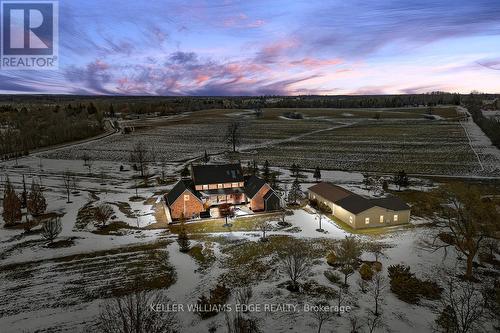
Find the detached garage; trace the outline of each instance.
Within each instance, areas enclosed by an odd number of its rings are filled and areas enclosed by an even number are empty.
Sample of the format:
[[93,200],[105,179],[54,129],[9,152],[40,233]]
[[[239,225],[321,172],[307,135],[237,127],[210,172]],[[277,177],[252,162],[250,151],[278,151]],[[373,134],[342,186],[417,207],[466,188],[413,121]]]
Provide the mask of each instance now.
[[308,189],[308,196],[310,200],[315,200],[323,203],[331,208],[333,216],[344,222],[355,229],[379,227],[409,223],[410,217],[410,207],[398,197],[392,196],[378,199],[368,198],[358,195],[343,188],[326,182],[322,182],[313,186]]

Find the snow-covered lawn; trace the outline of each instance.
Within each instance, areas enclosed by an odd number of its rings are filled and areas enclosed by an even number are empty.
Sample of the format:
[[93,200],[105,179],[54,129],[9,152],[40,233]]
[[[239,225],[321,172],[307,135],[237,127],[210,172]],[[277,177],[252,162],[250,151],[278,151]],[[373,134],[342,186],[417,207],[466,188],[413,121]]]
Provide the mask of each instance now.
[[[41,181],[49,204],[48,211],[62,214],[63,231],[57,240],[72,239],[74,244],[63,248],[48,248],[38,232],[22,235],[23,229],[0,229],[0,332],[15,332],[40,330],[70,332],[77,332],[95,321],[106,291],[139,276],[145,281],[172,270],[172,281],[168,280],[163,289],[172,302],[194,305],[202,293],[206,295],[220,281],[240,274],[251,281],[253,304],[271,304],[286,303],[302,305],[316,301],[319,296],[306,293],[294,294],[279,285],[287,280],[280,271],[276,252],[283,244],[292,247],[297,240],[308,242],[315,250],[316,259],[311,274],[304,280],[329,288],[337,288],[326,280],[323,273],[330,268],[325,259],[329,247],[350,234],[326,217],[322,217],[322,227],[326,232],[318,232],[319,223],[317,215],[307,208],[294,210],[286,219],[291,225],[287,227],[279,227],[276,216],[269,216],[274,228],[266,234],[271,240],[265,245],[259,241],[262,233],[254,227],[227,232],[200,231],[191,236],[191,247],[202,247],[201,254],[180,253],[175,235],[166,230],[150,230],[143,228],[155,222],[154,205],[159,194],[169,189],[173,185],[139,188],[137,193],[141,200],[129,200],[136,195],[132,170],[120,171],[120,163],[95,161],[91,175],[81,161],[40,159],[34,156],[18,160],[20,167],[11,162],[3,164],[2,173],[20,190],[24,173],[28,187],[33,179]],[[439,267],[456,264],[453,250],[443,262],[443,252],[427,252],[419,246],[421,239],[432,237],[435,231],[424,225],[429,221],[422,218],[412,218],[413,227],[388,229],[385,233],[355,235],[363,242],[375,240],[387,245],[386,256],[381,259],[385,273],[389,265],[403,263],[411,266],[411,271],[421,278],[439,279],[436,274]],[[438,302],[430,302],[419,306],[403,303],[387,290],[381,307],[387,326],[378,332],[430,332],[430,325],[435,317],[434,308]],[[265,332],[308,332],[315,328],[312,314],[303,312],[264,312],[252,313]],[[123,222],[134,228],[121,230],[116,234],[95,234],[97,229],[91,221],[85,228],[77,228],[78,213],[90,200],[93,204],[110,203],[115,211],[115,221]],[[365,318],[373,308],[369,297],[358,290],[357,273],[349,278],[351,311],[324,325],[324,331],[347,331],[349,323],[348,314]],[[176,314],[183,332],[206,332],[213,321],[218,325],[218,332],[224,332],[225,320],[223,313],[209,320],[201,320],[197,314],[185,311]],[[363,175],[356,172],[322,171],[323,180],[332,181],[362,195],[368,195],[362,184]],[[61,176],[66,169],[77,176],[77,194],[72,194],[68,204]],[[427,191],[436,185],[431,182],[415,179],[419,184],[412,190]],[[167,166],[167,174],[172,177],[178,174],[179,164],[172,163]],[[280,181],[290,182],[291,178],[287,169],[272,169],[281,172]],[[312,174],[305,173],[303,190],[312,184]],[[241,216],[236,224],[254,220],[258,216]],[[151,171],[158,175],[161,167],[152,165]],[[363,253],[362,260],[374,260],[370,254]],[[138,268],[146,268],[146,276],[136,272]],[[233,291],[236,285],[233,280],[226,280]],[[229,302],[235,302],[233,293]],[[253,262],[255,266],[244,266]]]

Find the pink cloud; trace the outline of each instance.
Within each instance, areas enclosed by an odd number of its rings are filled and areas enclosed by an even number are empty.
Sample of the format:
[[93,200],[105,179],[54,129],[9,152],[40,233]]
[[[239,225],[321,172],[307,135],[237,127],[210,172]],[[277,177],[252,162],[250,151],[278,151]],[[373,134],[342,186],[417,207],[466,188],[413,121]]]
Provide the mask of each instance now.
[[328,66],[332,66],[340,64],[344,61],[338,58],[330,59],[319,59],[307,57],[308,58],[303,58],[303,59],[290,62],[291,65],[307,67],[314,68],[316,68]]
[[238,14],[238,15],[226,18],[223,22],[223,26],[229,28],[257,28],[263,26],[265,23],[265,21],[260,19],[255,20],[251,21],[246,14],[242,13]]

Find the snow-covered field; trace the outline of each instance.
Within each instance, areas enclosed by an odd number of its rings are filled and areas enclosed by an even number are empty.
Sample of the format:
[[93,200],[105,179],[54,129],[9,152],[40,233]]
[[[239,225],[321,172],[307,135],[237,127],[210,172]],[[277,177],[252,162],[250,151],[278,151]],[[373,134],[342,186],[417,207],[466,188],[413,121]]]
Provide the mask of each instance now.
[[291,122],[282,116],[283,110],[274,109],[264,112],[264,116],[257,118],[246,111],[234,110],[202,111],[154,119],[126,122],[123,126],[137,126],[136,130],[130,134],[117,133],[102,140],[98,144],[88,143],[47,152],[41,155],[46,158],[71,160],[80,159],[85,153],[97,160],[119,161],[126,164],[129,160],[131,151],[139,141],[155,152],[156,161],[174,163],[201,157],[206,149],[210,155],[222,154],[228,147],[225,138],[225,129],[230,122],[237,120],[241,121],[241,160],[255,159],[262,163],[267,159],[274,165],[289,168],[292,160],[303,167],[312,168],[319,166],[324,169],[331,169],[368,172],[396,172],[403,169],[409,173],[422,174],[466,176],[500,176],[498,168],[482,166],[500,164],[500,160],[488,152],[484,153],[483,160],[478,160],[474,146],[470,146],[469,139],[483,142],[483,148],[488,150],[485,135],[471,128],[470,132],[455,120],[450,119],[453,115],[448,108],[435,120],[425,119],[418,109],[409,108],[381,111],[382,119],[372,119],[374,111],[360,109],[346,111],[334,110],[297,109],[304,114],[304,119],[295,120]]
[[[277,266],[275,248],[298,239],[309,242],[316,250],[317,259],[306,281],[335,289],[322,274],[331,267],[326,263],[325,255],[333,243],[349,234],[326,217],[322,219],[323,232],[318,232],[318,217],[308,208],[295,210],[287,219],[290,227],[280,228],[273,220],[274,229],[267,234],[272,240],[265,246],[258,242],[262,232],[255,231],[197,234],[191,242],[191,247],[202,246],[204,262],[196,256],[179,252],[176,236],[165,229],[148,229],[158,224],[153,207],[159,194],[168,191],[172,184],[137,189],[140,200],[130,200],[136,195],[134,173],[125,161],[122,144],[130,146],[121,134],[87,145],[61,149],[18,160],[17,167],[13,161],[1,164],[2,182],[7,175],[18,191],[22,188],[22,174],[29,188],[33,179],[42,183],[49,205],[47,211],[61,214],[63,229],[57,240],[70,240],[68,247],[50,248],[37,231],[26,234],[20,229],[0,229],[0,332],[82,332],[96,321],[100,306],[113,292],[124,291],[136,278],[163,290],[172,302],[185,305],[194,304],[202,294],[206,295],[221,280],[227,279],[228,286],[234,291],[240,274],[253,289],[252,304],[293,304],[301,306],[317,301],[320,296],[306,293],[294,294],[279,285],[287,280]],[[413,217],[411,227],[394,227],[379,233],[355,235],[362,241],[377,241],[387,245],[386,256],[381,259],[385,276],[389,265],[404,263],[420,278],[430,278],[442,284],[443,280],[438,273],[443,267],[464,266],[452,250],[444,260],[443,251],[431,252],[421,249],[420,240],[432,237],[435,231],[424,225],[429,220]],[[410,305],[398,299],[387,289],[383,296],[382,317],[385,324],[377,332],[431,332],[438,302],[426,301],[419,305]],[[306,311],[260,311],[248,314],[257,320],[263,332],[307,332],[317,330],[313,315]],[[361,292],[357,284],[359,273],[349,277],[350,293],[343,303],[352,307],[350,311],[324,324],[323,332],[349,332],[350,317],[356,316],[362,322],[370,315],[373,305],[368,295]],[[132,227],[100,235],[92,222],[82,224],[80,211],[87,205],[97,205],[101,203],[111,204],[115,214],[114,222],[123,222]],[[218,326],[217,332],[225,332],[225,318],[223,313],[203,321],[195,312],[183,311],[176,314],[181,332],[207,332],[210,326]],[[471,142],[486,170],[492,173],[500,157],[473,123],[464,123]],[[323,180],[334,182],[362,195],[369,195],[362,184],[362,173],[339,171],[322,171]],[[61,174],[70,170],[78,179],[68,204]],[[75,155],[88,150],[96,151],[91,173]],[[414,178],[412,190],[426,192],[438,185],[430,180]],[[164,133],[150,138],[154,142],[159,142],[158,149],[169,143],[176,147],[178,143]],[[162,167],[171,178],[177,176],[183,163],[172,162]],[[280,173],[280,181],[291,182],[288,169],[273,168]],[[99,158],[100,154],[107,154],[108,146],[123,155]],[[158,176],[161,172],[161,165],[152,165],[149,171]],[[291,128],[285,136],[274,140],[286,139],[288,135],[301,135]],[[306,172],[304,182],[312,182],[312,175]],[[374,260],[370,254],[363,253],[362,260]],[[179,132],[195,135],[179,125]],[[183,152],[171,159],[180,161]],[[250,261],[241,261],[247,254]],[[106,161],[116,158],[122,162]],[[233,293],[228,302],[235,301]],[[317,130],[325,127],[319,124]]]

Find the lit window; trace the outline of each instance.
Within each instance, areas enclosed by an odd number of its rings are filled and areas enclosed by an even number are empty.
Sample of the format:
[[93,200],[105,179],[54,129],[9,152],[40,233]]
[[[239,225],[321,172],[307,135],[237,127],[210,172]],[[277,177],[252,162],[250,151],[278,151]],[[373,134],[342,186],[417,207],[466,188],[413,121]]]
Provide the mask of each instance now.
[[398,220],[398,215],[396,215],[398,214],[394,215],[394,222],[397,222]]
[[349,221],[352,225],[353,221],[353,216],[349,216]]
[[219,188],[223,188],[223,184],[218,184],[217,187]]
[[184,195],[184,201],[189,201],[190,197],[189,195]]
[[335,213],[335,207],[336,206],[332,205],[332,215],[336,214]]
[[237,183],[232,183],[232,187],[234,188],[235,187],[239,187],[239,184]]
[[370,222],[370,218],[365,218],[365,224],[369,224]]
[[203,189],[206,190],[210,189],[209,188],[209,186],[207,185],[203,185]]
[[382,214],[380,217],[380,223],[384,223],[384,217]]

